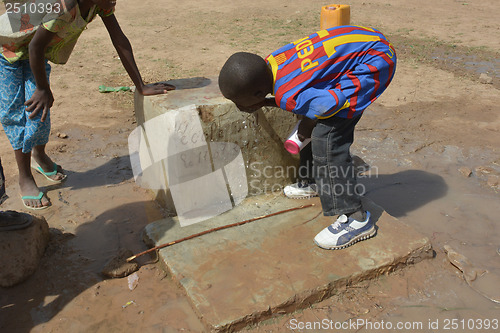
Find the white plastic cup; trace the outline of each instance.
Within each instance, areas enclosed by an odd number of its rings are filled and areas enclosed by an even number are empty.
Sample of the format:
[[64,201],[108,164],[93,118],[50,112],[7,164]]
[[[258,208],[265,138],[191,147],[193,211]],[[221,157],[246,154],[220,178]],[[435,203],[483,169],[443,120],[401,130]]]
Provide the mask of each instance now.
[[298,137],[298,129],[300,122],[301,121],[299,121],[294,128],[287,139],[284,144],[285,149],[290,153],[293,154],[299,154],[300,150],[302,150],[311,140],[311,138],[308,138],[303,141],[301,141]]

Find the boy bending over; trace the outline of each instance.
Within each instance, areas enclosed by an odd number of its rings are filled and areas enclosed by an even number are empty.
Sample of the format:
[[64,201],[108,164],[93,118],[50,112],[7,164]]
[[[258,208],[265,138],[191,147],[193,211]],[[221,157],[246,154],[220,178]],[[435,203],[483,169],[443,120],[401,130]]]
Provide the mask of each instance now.
[[[325,216],[339,216],[332,224],[317,234],[314,240],[319,247],[326,249],[340,249],[375,235],[376,231],[369,212],[363,209],[360,196],[356,189],[356,174],[350,154],[350,147],[354,139],[354,129],[365,109],[382,94],[392,80],[396,66],[396,56],[394,48],[384,35],[375,29],[355,26],[342,26],[319,31],[278,49],[264,59],[257,55],[243,52],[233,54],[220,71],[219,86],[223,95],[234,102],[241,111],[254,112],[264,106],[274,106],[304,116],[297,131],[301,140],[311,137],[313,165],[312,174]],[[269,94],[273,94],[275,98],[265,98]]]

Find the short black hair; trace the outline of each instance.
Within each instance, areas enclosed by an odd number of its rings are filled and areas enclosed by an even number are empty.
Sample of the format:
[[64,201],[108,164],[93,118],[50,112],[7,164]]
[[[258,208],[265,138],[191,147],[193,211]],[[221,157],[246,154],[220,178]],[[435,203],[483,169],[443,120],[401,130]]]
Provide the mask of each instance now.
[[229,57],[220,72],[218,81],[220,89],[225,98],[232,100],[245,96],[255,95],[258,91],[264,91],[269,84],[269,80],[268,67],[266,61],[261,57],[255,54],[246,52],[238,52]]

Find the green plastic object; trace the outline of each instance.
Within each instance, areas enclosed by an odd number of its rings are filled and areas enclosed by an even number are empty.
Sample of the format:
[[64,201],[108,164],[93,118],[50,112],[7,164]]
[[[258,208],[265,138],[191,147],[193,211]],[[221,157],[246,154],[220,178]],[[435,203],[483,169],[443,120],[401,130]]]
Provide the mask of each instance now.
[[132,88],[127,86],[115,87],[109,87],[104,85],[100,85],[99,88],[99,92],[102,93],[114,92],[121,91],[130,91],[131,89]]

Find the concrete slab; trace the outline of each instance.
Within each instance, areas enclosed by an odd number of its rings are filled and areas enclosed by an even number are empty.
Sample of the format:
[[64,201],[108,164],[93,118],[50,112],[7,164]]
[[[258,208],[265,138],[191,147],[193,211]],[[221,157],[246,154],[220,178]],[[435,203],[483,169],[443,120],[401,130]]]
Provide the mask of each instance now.
[[160,258],[175,279],[185,290],[199,316],[211,331],[233,331],[268,318],[276,314],[289,313],[313,304],[342,291],[345,287],[433,256],[430,240],[385,212],[368,199],[364,204],[371,212],[378,229],[375,237],[339,251],[329,251],[318,248],[312,240],[316,233],[329,224],[332,220],[322,216],[319,199],[303,200],[291,200],[279,195],[261,195],[247,198],[242,204],[221,215],[206,221],[186,227],[180,227],[176,218],[168,218],[149,224],[145,231],[145,240],[152,245],[159,245],[219,226],[242,221],[255,217],[315,202],[315,207],[298,210],[212,233],[171,246],[160,251]]

